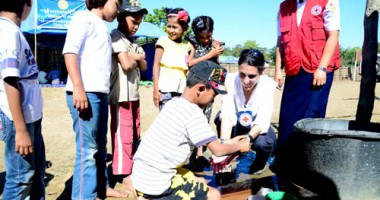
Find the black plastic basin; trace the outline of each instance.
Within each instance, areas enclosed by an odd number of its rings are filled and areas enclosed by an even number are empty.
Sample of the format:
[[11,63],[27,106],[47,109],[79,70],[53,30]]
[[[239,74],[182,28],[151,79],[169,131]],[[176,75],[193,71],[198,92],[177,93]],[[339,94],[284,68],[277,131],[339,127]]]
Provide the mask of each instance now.
[[[353,200],[369,200],[380,199],[380,133],[366,131],[350,130],[353,123],[347,120],[329,119],[304,119],[297,122],[294,127],[294,131],[290,140],[286,147],[285,159],[281,159],[282,172],[293,182],[317,194],[323,199],[334,200],[332,199]],[[370,124],[373,130],[379,124]]]

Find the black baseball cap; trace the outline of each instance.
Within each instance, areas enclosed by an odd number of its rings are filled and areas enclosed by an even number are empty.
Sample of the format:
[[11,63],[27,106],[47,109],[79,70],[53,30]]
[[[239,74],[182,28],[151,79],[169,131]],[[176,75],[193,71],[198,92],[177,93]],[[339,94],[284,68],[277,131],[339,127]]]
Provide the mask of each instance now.
[[225,85],[225,81],[227,73],[227,70],[214,62],[206,60],[207,61],[202,61],[200,62],[190,69],[188,76],[188,77],[196,75],[197,76],[204,79],[209,81],[212,87],[216,93],[221,94],[227,94],[227,91]]
[[121,6],[119,8],[119,13],[126,12],[133,12],[131,13],[141,12],[143,14],[148,14],[148,13],[147,9],[143,8],[141,8],[141,3],[137,0],[123,0],[123,2]]

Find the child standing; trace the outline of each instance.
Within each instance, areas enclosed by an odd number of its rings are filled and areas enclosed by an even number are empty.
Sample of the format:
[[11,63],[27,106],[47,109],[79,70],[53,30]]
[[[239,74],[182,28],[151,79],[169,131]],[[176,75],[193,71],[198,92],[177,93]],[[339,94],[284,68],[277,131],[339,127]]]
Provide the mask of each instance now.
[[118,8],[122,2],[119,0],[86,0],[86,5],[88,10],[76,12],[73,17],[69,26],[63,51],[66,67],[69,75],[66,87],[66,93],[67,105],[70,111],[73,122],[73,126],[76,136],[76,156],[73,179],[72,192],[72,199],[94,199],[98,198],[103,199],[107,196],[114,196],[119,197],[126,196],[108,187],[106,172],[106,140],[108,116],[108,97],[110,81],[112,48],[111,39],[106,25],[104,21],[112,22],[116,17]]
[[[189,40],[192,45],[194,49],[191,53],[189,57],[189,66],[193,66],[200,62],[200,61],[209,60],[219,64],[218,57],[224,52],[224,48],[218,40],[214,40],[212,36],[214,28],[214,22],[212,18],[208,16],[198,16],[193,20],[191,25],[194,36],[190,35],[187,36],[187,40]],[[209,166],[208,160],[203,157],[203,146],[196,151],[192,155],[190,159],[190,164],[189,166],[192,171],[203,171],[203,168]],[[212,109],[212,103],[210,103],[203,111],[209,123],[211,117]]]
[[218,57],[223,54],[224,48],[222,44],[218,40],[214,40],[212,36],[214,28],[214,22],[212,18],[208,16],[199,16],[194,19],[192,23],[192,30],[195,36],[187,36],[187,38],[193,46],[195,50],[190,54],[189,61],[189,66],[193,66],[201,61],[205,60],[209,60],[219,64]]
[[208,123],[202,109],[210,103],[218,93],[225,94],[226,92],[224,85],[226,70],[213,62],[209,61],[202,61],[190,70],[187,78],[186,87],[181,97],[172,99],[159,114],[143,138],[134,158],[133,172],[131,176],[133,186],[137,191],[138,195],[148,199],[195,199],[199,200],[208,199],[216,200],[221,198],[218,190],[208,186],[205,179],[196,177],[189,171],[182,168],[194,148],[203,145],[207,145],[211,151],[219,156],[239,151],[242,152],[247,152],[250,147],[249,140],[244,136],[233,138],[231,144],[220,144]]
[[0,44],[0,78],[0,120],[2,129],[0,132],[0,137],[5,143],[4,158],[6,174],[6,179],[2,196],[3,199],[45,199],[45,186],[44,182],[45,168],[45,150],[43,138],[41,132],[41,127],[43,100],[41,90],[38,82],[38,68],[33,54],[27,42],[20,29],[21,21],[26,19],[30,12],[32,4],[32,0],[14,0],[12,1],[3,1],[0,5],[0,37],[2,41]]
[[167,101],[176,96],[180,96],[184,89],[186,84],[186,73],[188,69],[188,57],[192,47],[190,43],[182,38],[184,33],[188,28],[188,24],[190,21],[190,17],[184,9],[180,8],[174,9],[167,9],[167,32],[170,37],[160,37],[156,44],[156,49],[153,70],[154,93],[153,96],[155,106],[161,110]]
[[[117,19],[119,24],[117,29],[113,30],[111,34],[113,51],[112,62],[111,83],[109,99],[111,118],[112,157],[113,155],[112,165],[113,175],[120,175],[124,179],[132,172],[133,156],[135,149],[135,142],[139,140],[140,136],[140,116],[139,93],[140,70],[145,72],[146,68],[145,54],[143,49],[134,41],[133,36],[137,31],[144,15],[148,13],[146,9],[141,7],[139,1],[129,0],[124,0],[123,4],[121,5]],[[122,181],[125,185],[125,180]]]
[[[212,36],[214,28],[214,22],[212,18],[208,16],[199,16],[194,19],[192,23],[192,30],[195,36],[188,36],[187,38],[193,46],[194,50],[195,51],[191,51],[189,58],[189,65],[190,67],[195,65],[201,61],[208,60],[212,61],[219,64],[218,57],[224,52],[224,48],[218,40],[214,40]],[[212,103],[203,110],[209,122],[211,117],[212,107]]]

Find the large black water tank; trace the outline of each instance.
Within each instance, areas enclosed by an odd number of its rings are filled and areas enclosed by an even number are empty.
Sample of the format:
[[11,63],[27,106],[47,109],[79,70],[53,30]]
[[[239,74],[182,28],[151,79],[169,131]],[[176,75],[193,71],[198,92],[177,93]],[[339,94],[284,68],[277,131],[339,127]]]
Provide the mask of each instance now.
[[[380,199],[380,133],[366,131],[350,130],[352,122],[347,120],[329,119],[304,119],[299,121],[295,124],[292,136],[286,147],[285,159],[281,159],[281,166],[287,166],[281,169],[294,183],[298,184],[328,200],[338,199],[347,200],[371,200]],[[378,124],[371,124],[371,126],[378,127]]]

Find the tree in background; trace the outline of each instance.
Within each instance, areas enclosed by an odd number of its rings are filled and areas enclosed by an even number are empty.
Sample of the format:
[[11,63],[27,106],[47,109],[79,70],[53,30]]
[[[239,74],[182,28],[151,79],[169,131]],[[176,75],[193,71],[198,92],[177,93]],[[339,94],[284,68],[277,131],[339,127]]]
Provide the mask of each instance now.
[[266,58],[270,66],[274,66],[275,65],[276,51],[276,46],[273,46],[273,47],[267,50],[267,56]]
[[148,22],[152,23],[156,25],[166,32],[166,25],[167,21],[166,16],[165,7],[161,7],[163,8],[157,8],[153,10],[153,14],[150,13],[144,16],[144,22]]
[[[260,50],[264,55],[266,60],[270,66],[274,66],[274,64],[276,53],[276,46],[270,48],[260,47],[259,43],[254,40],[248,40],[242,44],[238,44],[233,47],[228,47],[228,41],[221,41],[226,43],[225,50],[223,56],[230,56],[239,57],[242,50],[247,48]],[[166,26],[167,21],[166,17],[165,7],[153,9],[153,13],[150,13],[144,16],[144,21],[152,23],[156,25],[166,32]],[[349,67],[354,65],[354,59],[355,51],[362,48],[357,47],[349,48],[343,48],[341,45],[341,58],[342,66]],[[377,52],[380,52],[380,43],[379,43]]]
[[[259,45],[256,41],[252,40],[247,40],[243,45],[239,44],[235,45],[236,46],[232,48],[230,47],[226,47],[223,55],[230,56],[238,57],[240,56],[240,52],[244,49],[259,49]],[[227,46],[228,45],[228,41],[226,41]]]
[[[240,52],[244,49],[255,49],[259,50],[264,54],[265,58],[265,60],[270,64],[268,65],[273,66],[274,64],[276,52],[275,54],[275,47],[269,49],[264,47],[260,47],[259,43],[258,43],[254,40],[247,40],[243,45],[239,44],[235,45],[235,47],[226,47],[224,52],[223,55],[226,56],[231,56],[238,57],[240,56]],[[228,41],[226,41],[226,42],[228,46]]]
[[358,47],[350,48],[345,48],[341,46],[340,47],[341,65],[347,67],[353,66],[355,61],[355,53],[356,51],[362,49]]
[[[241,50],[248,48],[252,48],[260,50],[264,55],[265,56],[265,60],[269,63],[270,66],[274,66],[274,64],[276,53],[276,45],[271,48],[260,47],[256,42],[252,40],[249,40],[244,43],[244,45],[239,44],[235,45],[236,46],[232,48],[230,47],[226,47],[223,55],[227,56],[231,55],[232,56],[239,57]],[[341,60],[342,66],[349,67],[354,66],[355,51],[361,49],[360,47],[346,48],[345,48],[341,46],[340,49]],[[377,52],[380,52],[380,42],[379,45],[379,51]]]

